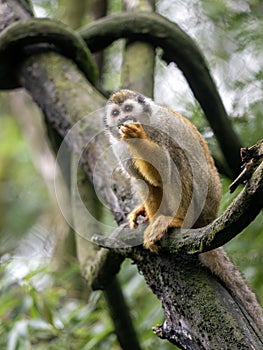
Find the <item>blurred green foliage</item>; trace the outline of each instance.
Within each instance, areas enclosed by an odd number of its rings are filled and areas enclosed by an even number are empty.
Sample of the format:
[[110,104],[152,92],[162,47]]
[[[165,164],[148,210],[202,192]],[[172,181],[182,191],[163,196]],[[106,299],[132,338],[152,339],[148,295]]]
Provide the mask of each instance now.
[[19,126],[13,115],[2,114],[0,117],[1,122],[0,137],[0,230],[0,240],[1,244],[0,253],[2,254],[11,249],[16,247],[20,240],[39,219],[48,204],[48,197],[45,186],[40,175],[37,172],[32,162],[29,146],[22,134]]
[[[32,227],[42,221],[43,216],[49,204],[49,197],[40,175],[35,169],[31,159],[29,146],[14,118],[5,107],[5,97],[0,97],[0,240],[1,244],[0,277],[0,348],[10,350],[70,349],[74,350],[103,349],[120,349],[118,344],[102,293],[94,293],[88,303],[79,295],[73,293],[72,283],[79,272],[78,265],[74,264],[58,274],[50,270],[48,261],[38,256],[37,262],[12,255],[12,251],[20,244],[22,238],[32,231]],[[208,60],[212,71],[218,71],[217,80],[222,97],[226,102],[231,94],[228,110],[235,128],[245,146],[250,146],[263,137],[263,124],[262,81],[262,36],[263,6],[261,0],[231,1],[227,0],[171,1],[163,0],[158,2],[158,7],[162,5],[168,9],[170,15],[177,10],[186,9],[195,20],[194,24],[182,17],[183,27],[190,32],[198,28],[196,39]],[[160,303],[148,288],[134,266],[126,261],[119,276],[131,311],[131,315],[141,343],[144,350],[151,349],[167,350],[176,348],[165,342],[152,335],[151,326],[162,322],[163,318]],[[263,238],[263,213],[241,234],[226,245],[226,249],[243,272],[263,303],[263,258],[261,249]],[[204,135],[214,153],[218,155],[218,146],[200,108],[192,98],[187,99],[182,92],[177,103]],[[121,45],[117,44],[109,52],[103,78],[106,89],[118,89],[119,75],[121,59],[115,51],[121,49]],[[56,16],[63,20],[63,12],[66,1],[33,0],[33,3],[39,14],[51,17]],[[220,213],[233,201],[240,188],[233,194],[228,193],[229,179],[222,175],[223,197]],[[111,0],[110,11],[115,12],[121,10],[121,1]],[[167,67],[162,66],[160,74],[164,74]],[[208,35],[207,28],[211,29]]]
[[[112,322],[108,314],[106,303],[100,292],[93,292],[88,304],[77,295],[71,295],[72,286],[71,285],[75,275],[78,271],[78,264],[73,264],[61,274],[51,272],[49,268],[43,268],[43,260],[37,269],[32,269],[31,263],[27,260],[13,261],[9,259],[1,263],[0,272],[1,279],[0,288],[0,348],[8,350],[40,350],[44,349],[55,350],[60,349],[81,350],[120,349],[113,328]],[[163,318],[159,305],[150,290],[146,289],[144,279],[138,274],[136,269],[127,261],[122,268],[120,279],[124,289],[124,293],[131,310],[131,316],[135,324],[139,338],[145,350],[156,348],[165,350],[174,349],[170,344],[153,336],[151,329],[152,325],[161,323]],[[17,267],[22,263],[27,271],[17,276]]]

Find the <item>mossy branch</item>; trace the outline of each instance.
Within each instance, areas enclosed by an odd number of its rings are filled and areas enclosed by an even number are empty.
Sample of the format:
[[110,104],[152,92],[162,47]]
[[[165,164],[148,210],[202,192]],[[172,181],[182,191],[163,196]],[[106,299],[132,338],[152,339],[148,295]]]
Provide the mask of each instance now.
[[17,69],[15,69],[27,56],[41,52],[54,51],[58,52],[71,59],[77,64],[79,68],[86,76],[89,81],[96,85],[98,73],[97,68],[89,51],[81,37],[75,32],[60,22],[44,18],[46,19],[29,19],[12,23],[2,31],[0,33],[0,89],[13,89],[21,86],[17,78]]

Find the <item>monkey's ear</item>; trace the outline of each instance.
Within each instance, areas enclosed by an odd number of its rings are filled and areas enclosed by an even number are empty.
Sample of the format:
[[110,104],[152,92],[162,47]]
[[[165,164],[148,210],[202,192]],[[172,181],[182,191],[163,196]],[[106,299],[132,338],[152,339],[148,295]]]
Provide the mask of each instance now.
[[139,94],[137,98],[137,101],[142,104],[144,104],[146,100],[144,96],[140,94]]

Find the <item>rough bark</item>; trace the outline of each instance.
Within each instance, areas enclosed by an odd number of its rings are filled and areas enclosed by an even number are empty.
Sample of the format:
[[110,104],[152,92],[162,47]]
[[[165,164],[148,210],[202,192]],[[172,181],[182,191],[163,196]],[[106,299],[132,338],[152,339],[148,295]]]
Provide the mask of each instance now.
[[144,275],[146,282],[161,301],[164,310],[165,318],[164,324],[154,329],[155,333],[162,338],[167,339],[181,348],[190,350],[197,349],[219,349],[261,349],[263,344],[259,334],[255,336],[253,325],[241,311],[239,307],[229,294],[219,282],[204,269],[199,265],[197,257],[192,256],[164,254],[156,255],[150,255],[144,251],[140,250],[133,250],[132,257],[136,263],[140,272]]

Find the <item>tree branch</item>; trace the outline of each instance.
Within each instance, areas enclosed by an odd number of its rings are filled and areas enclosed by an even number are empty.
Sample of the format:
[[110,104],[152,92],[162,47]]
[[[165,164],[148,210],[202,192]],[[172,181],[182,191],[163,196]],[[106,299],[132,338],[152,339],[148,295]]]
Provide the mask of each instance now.
[[121,348],[125,350],[141,350],[140,344],[139,344],[136,333],[135,333],[130,315],[127,304],[119,284],[115,276],[109,285],[105,289],[104,294],[108,304],[110,314],[114,324],[116,332]]
[[227,349],[235,350],[242,349],[258,350],[262,349],[263,344],[262,335],[256,330],[248,315],[242,311],[228,292],[206,269],[201,266],[197,256],[193,256],[178,254],[168,254],[165,252],[158,254],[152,254],[140,248],[135,248],[130,256],[137,265],[140,272],[143,274],[147,284],[161,301],[165,316],[165,321],[162,326],[155,327],[154,332],[162,338],[168,340],[182,349],[193,350],[199,350],[212,349],[216,350]]
[[82,39],[77,33],[71,30],[60,22],[48,19],[34,19],[30,18],[23,21],[18,21],[11,24],[2,31],[0,33],[0,89],[13,89],[21,86],[18,81],[17,76],[17,71],[13,68],[20,64],[23,59],[37,53],[51,51],[61,52],[67,57],[75,61],[79,68],[95,86],[97,82],[97,68],[89,51]]

